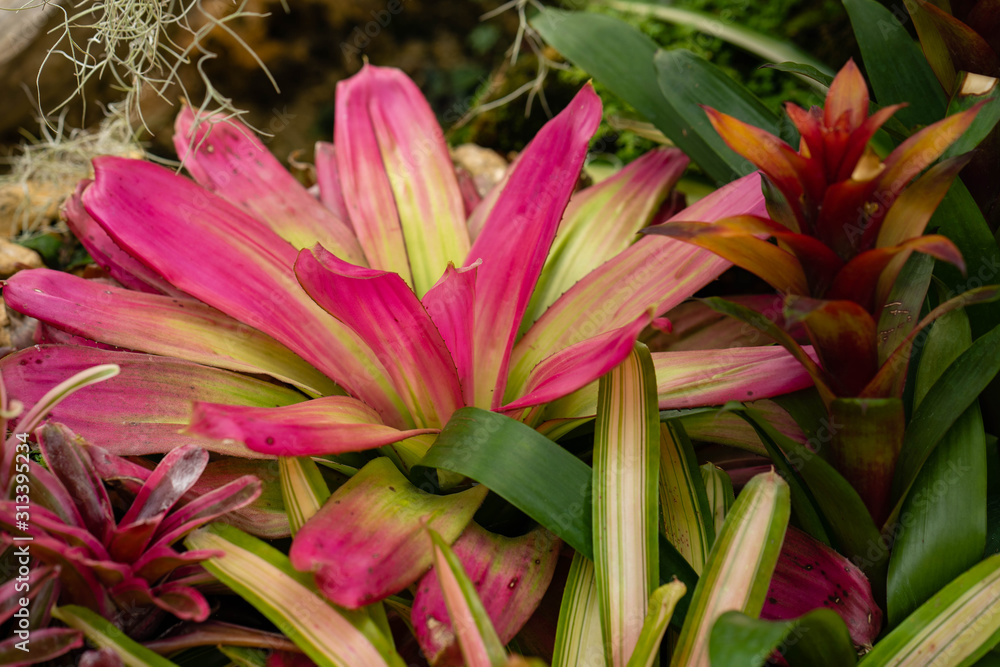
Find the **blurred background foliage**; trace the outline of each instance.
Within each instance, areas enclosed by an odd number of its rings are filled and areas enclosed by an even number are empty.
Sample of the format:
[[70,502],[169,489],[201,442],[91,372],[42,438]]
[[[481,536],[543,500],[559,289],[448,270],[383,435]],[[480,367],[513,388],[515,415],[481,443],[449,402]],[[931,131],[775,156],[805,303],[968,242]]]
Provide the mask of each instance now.
[[[282,160],[301,167],[298,174],[307,181],[314,142],[332,137],[335,83],[358,70],[364,61],[401,68],[418,83],[439,116],[451,143],[477,143],[507,156],[522,149],[550,115],[563,107],[588,76],[579,69],[565,65],[556,51],[518,36],[523,27],[516,6],[496,0],[441,2],[426,0],[296,0],[285,5],[281,0],[202,0],[202,9],[230,29],[211,29],[200,48],[216,56],[202,61],[203,73],[223,98],[245,113],[244,120],[264,133],[269,148]],[[92,150],[129,153],[137,148],[99,126],[109,106],[121,98],[121,88],[110,75],[91,79],[67,106],[54,110],[76,86],[72,64],[57,54],[44,58],[58,38],[65,15],[97,4],[88,0],[0,14],[0,38],[7,56],[0,59],[0,85],[6,88],[5,103],[0,110],[0,150],[5,158],[0,195],[0,232],[26,240],[50,262],[80,261],[72,252],[58,252],[58,242],[36,238],[55,229],[58,204],[82,173]],[[836,0],[775,0],[681,0],[674,5],[707,13],[724,23],[737,24],[792,43],[837,68],[856,52],[844,8]],[[792,76],[760,67],[759,59],[707,32],[594,5],[588,9],[615,15],[642,29],[663,48],[687,48],[717,64],[775,108],[788,99],[806,105],[818,101],[813,90]],[[165,160],[175,158],[171,140],[173,119],[183,93],[196,104],[206,95],[201,75],[193,61],[177,71],[185,91],[174,85],[161,97],[143,90],[140,101],[145,127],[138,134],[142,149]],[[594,140],[593,153],[614,167],[636,158],[656,142],[632,131],[637,120],[633,110],[598,85],[605,107],[605,120]],[[539,77],[539,61],[555,63],[528,104],[527,95],[496,104]],[[25,0],[0,0],[0,5],[10,10],[24,5]],[[40,110],[48,113],[49,127],[39,126]],[[561,3],[562,7],[581,9],[579,0]],[[76,38],[81,45],[89,36],[85,29]],[[275,90],[261,63],[281,89]]]

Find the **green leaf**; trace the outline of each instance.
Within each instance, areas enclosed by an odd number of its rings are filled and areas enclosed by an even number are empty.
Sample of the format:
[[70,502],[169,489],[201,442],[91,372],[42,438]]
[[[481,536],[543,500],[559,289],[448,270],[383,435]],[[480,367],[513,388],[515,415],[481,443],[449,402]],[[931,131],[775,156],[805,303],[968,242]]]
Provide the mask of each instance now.
[[[965,411],[1000,370],[1000,355],[995,353],[1000,341],[1000,325],[978,339],[947,368],[929,390],[921,403],[914,411],[906,432],[893,481],[893,497],[899,499],[910,489],[920,469],[946,432]],[[897,502],[896,513],[900,509]]]
[[876,525],[881,525],[891,513],[893,505],[890,490],[896,464],[903,441],[906,425],[904,406],[901,398],[839,398],[830,404],[830,421],[834,429],[829,459],[834,468],[849,481],[863,501]]
[[677,603],[686,592],[686,588],[682,582],[675,580],[656,589],[650,597],[648,609],[635,649],[626,666],[627,667],[651,667],[655,664],[661,645],[662,640]]
[[[950,581],[983,558],[986,539],[987,464],[986,440],[978,404],[973,402],[945,434],[918,474],[902,506],[889,565],[887,608],[890,625],[895,625]],[[929,333],[917,374],[915,401],[918,405],[941,374],[971,343],[971,331],[964,311],[954,311],[936,321]]]
[[[928,230],[936,230],[954,242],[962,254],[968,272],[965,276],[956,268],[945,262],[938,262],[934,273],[948,286],[949,295],[958,295],[981,286],[1000,283],[1000,250],[981,211],[960,177],[954,183],[928,223]],[[974,339],[982,336],[1000,324],[1000,302],[981,303],[967,309]]]
[[922,605],[894,630],[880,640],[862,662],[865,667],[880,667],[892,665],[970,665],[984,655],[1000,641],[1000,616],[997,612],[997,606],[1000,602],[1000,556],[991,556],[976,565],[950,583]]
[[791,667],[850,667],[858,662],[847,627],[839,615],[830,609],[817,609],[791,621],[766,621],[753,618],[739,612],[728,612],[719,618],[712,630],[710,644],[713,665],[738,665],[749,667],[764,665],[771,653],[778,649]]
[[639,30],[616,18],[594,13],[544,9],[530,22],[543,39],[571,61],[610,89],[648,119],[719,184],[727,183],[744,172],[744,160],[731,151],[722,154],[700,134],[691,131],[679,110],[660,90],[654,59],[658,45]]
[[591,468],[557,444],[522,423],[501,414],[476,408],[463,408],[455,412],[421,462],[421,467],[442,469],[461,474],[479,482],[505,499],[530,517],[556,534],[572,547],[589,558],[593,558],[593,540],[591,528],[591,502],[592,474]]
[[815,59],[808,53],[799,49],[791,42],[777,39],[730,21],[721,21],[714,15],[681,7],[626,0],[599,0],[599,4],[624,12],[644,16],[650,16],[666,22],[690,27],[707,33],[756,55],[764,60],[773,62],[792,61],[799,63],[832,80],[833,72],[820,61]]
[[895,115],[908,126],[927,125],[944,117],[947,103],[944,93],[918,46],[894,14],[874,0],[844,0],[864,62],[865,68],[876,99],[881,106],[905,102],[910,104]]
[[658,506],[657,485],[659,464],[660,428],[655,370],[650,353],[644,345],[637,343],[628,357],[599,380],[598,405],[595,427],[593,481],[593,521],[595,574],[600,602],[607,662],[616,667],[625,666],[635,648],[641,628],[634,620],[645,616],[650,594],[659,582],[658,549]]
[[365,665],[392,665],[401,667],[403,663],[366,611],[352,612],[335,608],[317,595],[310,574],[295,571],[285,555],[262,541],[225,524],[215,523],[189,534],[184,544],[189,550],[209,549],[223,552],[224,557],[210,559],[202,563],[206,570],[252,605],[273,623],[315,662],[322,667]]
[[[961,83],[958,92],[951,100],[948,107],[947,116],[966,110],[981,102],[985,102],[969,129],[942,154],[942,159],[960,155],[976,148],[994,128],[1000,120],[1000,87],[995,82],[989,91],[978,94],[977,92],[963,93]],[[968,73],[963,73],[963,82],[969,79]]]
[[906,261],[901,269],[891,290],[885,306],[880,313],[878,323],[878,364],[883,364],[919,322],[921,309],[926,296],[935,262],[932,256],[921,253],[913,253]]
[[281,456],[279,460],[281,487],[285,508],[287,512],[293,537],[307,520],[317,513],[331,493],[316,463],[309,457],[287,457]]
[[756,616],[760,613],[782,544],[790,513],[790,498],[788,486],[775,472],[758,475],[749,482],[736,500],[714,545],[704,572],[695,588],[686,621],[671,660],[671,667],[709,667],[709,635],[716,620],[725,612],[735,610]]
[[52,608],[52,616],[70,627],[83,632],[90,641],[100,648],[109,648],[115,652],[127,667],[176,667],[175,663],[160,656],[132,640],[111,622],[87,608],[73,605]]
[[762,67],[795,74],[804,77],[811,79],[823,87],[828,88],[831,84],[835,75],[826,68],[822,70],[812,65],[801,62],[780,62],[764,64]]
[[594,563],[579,552],[575,552],[570,568],[561,603],[553,653],[552,667],[576,667],[581,664],[593,667],[602,667],[606,666],[599,597],[596,583]]
[[507,661],[506,653],[473,584],[456,556],[446,541],[433,530],[429,530],[434,547],[434,565],[443,594],[452,626],[455,630],[465,663],[471,667],[503,667]]
[[712,126],[701,105],[713,108],[777,136],[786,134],[782,130],[790,131],[793,136],[786,137],[793,144],[797,144],[798,135],[792,127],[783,128],[780,118],[763,104],[759,99],[707,60],[685,49],[659,50],[654,57],[660,90],[673,106],[684,125],[683,131],[701,136],[705,142],[720,158],[725,160],[733,171],[729,180],[755,171],[757,167],[731,150]]
[[678,419],[660,424],[659,443],[660,456],[659,479],[659,491],[665,535],[691,565],[696,573],[700,574],[715,538],[715,518],[710,507],[704,481],[698,468],[693,447]]

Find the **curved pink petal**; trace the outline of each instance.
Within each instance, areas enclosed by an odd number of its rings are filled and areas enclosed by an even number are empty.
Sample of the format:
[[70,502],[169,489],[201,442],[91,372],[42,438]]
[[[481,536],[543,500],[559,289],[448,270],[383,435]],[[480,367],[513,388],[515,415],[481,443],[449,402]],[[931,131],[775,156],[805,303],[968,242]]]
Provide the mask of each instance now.
[[295,265],[296,274],[303,288],[322,308],[352,328],[384,364],[388,373],[418,427],[440,428],[455,410],[463,406],[462,394],[454,363],[444,341],[416,295],[397,274],[355,266],[339,259],[321,247],[301,251]]
[[345,201],[355,230],[372,267],[399,273],[421,296],[431,287],[449,263],[463,260],[469,247],[463,200],[442,131],[430,107],[414,83],[399,70],[365,65],[357,75],[338,83],[336,97],[335,139],[337,164]]
[[504,412],[549,402],[567,395],[596,380],[621,363],[630,353],[640,333],[652,320],[651,315],[647,313],[624,327],[588,339],[564,349],[544,360],[531,371],[524,396],[503,407]]
[[471,405],[474,400],[474,383],[475,371],[473,341],[474,330],[472,317],[475,301],[477,277],[480,261],[469,266],[456,269],[453,265],[449,265],[444,274],[422,299],[422,304],[439,332],[454,362],[462,393],[464,405]]
[[297,249],[309,247],[319,243],[347,261],[358,264],[365,263],[364,255],[350,227],[314,198],[277,160],[251,130],[235,119],[203,115],[198,119],[194,110],[186,104],[176,118],[173,141],[182,164],[199,184],[239,207],[259,220]]
[[475,406],[495,408],[502,404],[507,380],[507,369],[514,340],[564,211],[577,182],[591,137],[601,119],[601,102],[588,83],[576,96],[567,108],[544,126],[520,156],[467,257],[466,267],[482,258],[483,265],[479,268],[474,316]]
[[[508,399],[522,394],[531,370],[545,358],[566,347],[629,324],[649,310],[660,314],[679,304],[731,266],[728,262],[709,252],[680,241],[659,236],[646,236],[589,274],[555,302],[517,343],[511,354]],[[760,175],[755,172],[719,189],[676,215],[673,219],[713,221],[735,215],[767,215],[760,187]]]
[[85,207],[121,247],[155,269],[180,289],[242,322],[272,336],[350,392],[374,406],[388,423],[405,423],[404,408],[378,360],[348,327],[331,317],[307,296],[293,274],[296,250],[259,221],[187,179],[147,162],[109,157],[95,158],[96,181],[83,195]]
[[626,249],[634,241],[639,230],[652,223],[661,206],[688,165],[690,160],[676,148],[660,148],[645,154],[610,177],[573,195],[569,202],[521,325],[521,332],[526,331],[554,301],[588,273]]
[[[195,299],[139,292],[80,278],[66,272],[38,269],[20,272],[9,278],[3,289],[4,301],[14,310],[38,319],[73,335],[126,349],[147,352],[246,373],[266,374],[299,387],[314,395],[336,393],[337,389],[334,383],[272,338]],[[46,331],[52,342],[64,342],[57,333]]]
[[334,396],[320,398],[289,406],[277,408],[258,408],[196,402],[188,433],[221,440],[231,440],[243,443],[252,450],[270,455],[293,456],[311,456],[367,450],[400,441],[413,436],[428,433],[436,433],[438,429],[418,429],[402,431],[382,424],[377,413],[362,402],[350,397]]
[[427,528],[432,529],[449,543],[458,538],[485,497],[487,489],[480,485],[461,492],[443,496],[427,493],[414,486],[395,467],[387,457],[377,457],[367,464],[333,494],[318,512],[303,525],[295,537],[289,555],[292,566],[301,571],[314,572],[319,590],[335,604],[353,609],[375,602],[400,591],[416,581],[431,566],[433,547]]
[[350,215],[345,201],[337,163],[335,145],[329,142],[317,142],[315,148],[316,185],[318,186],[320,201],[335,215],[347,225],[351,225]]
[[140,262],[119,247],[101,226],[84,208],[82,198],[85,191],[93,183],[89,178],[79,182],[73,195],[69,197],[64,205],[63,212],[68,226],[97,264],[106,270],[110,276],[126,287],[143,292],[158,293],[176,296],[186,296],[153,270]]
[[[201,401],[262,406],[286,405],[304,400],[303,395],[291,389],[243,375],[158,356],[66,346],[35,346],[1,358],[0,367],[9,395],[31,406],[54,386],[77,373],[99,364],[117,364],[120,368],[119,375],[67,397],[51,411],[50,418],[91,439],[113,453],[127,455],[162,453],[193,441],[192,437],[178,433],[188,422],[193,401]],[[235,444],[201,441],[202,445],[215,451],[243,456],[254,456],[253,452]]]

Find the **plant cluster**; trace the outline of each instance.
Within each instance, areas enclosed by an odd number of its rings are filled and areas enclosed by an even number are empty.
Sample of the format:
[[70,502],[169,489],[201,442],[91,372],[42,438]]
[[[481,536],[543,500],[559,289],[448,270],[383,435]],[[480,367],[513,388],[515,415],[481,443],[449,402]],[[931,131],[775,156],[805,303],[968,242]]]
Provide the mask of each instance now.
[[[12,630],[0,653],[8,664],[169,665],[618,665],[990,665],[1000,638],[1000,523],[991,508],[1000,496],[996,439],[988,416],[1000,372],[999,249],[987,220],[990,200],[970,194],[962,179],[1000,118],[1000,96],[982,73],[939,76],[894,15],[873,0],[847,0],[868,77],[850,60],[833,76],[806,62],[774,65],[826,88],[824,105],[776,112],[703,58],[683,49],[663,51],[634,27],[602,13],[538,9],[530,30],[638,111],[674,146],[654,149],[596,185],[581,186],[581,172],[602,116],[602,101],[587,83],[514,160],[500,183],[482,197],[450,158],[442,130],[417,86],[398,70],[369,65],[337,86],[333,142],[316,145],[316,188],[306,189],[239,122],[185,106],[176,119],[175,144],[188,176],[138,158],[102,156],[63,208],[66,222],[105,274],[87,279],[46,268],[20,272],[3,284],[5,303],[38,321],[35,346],[0,358],[0,487],[6,570],[0,588],[0,623]],[[734,265],[758,275],[773,291],[690,300]],[[676,186],[692,163],[717,186],[689,206]]]

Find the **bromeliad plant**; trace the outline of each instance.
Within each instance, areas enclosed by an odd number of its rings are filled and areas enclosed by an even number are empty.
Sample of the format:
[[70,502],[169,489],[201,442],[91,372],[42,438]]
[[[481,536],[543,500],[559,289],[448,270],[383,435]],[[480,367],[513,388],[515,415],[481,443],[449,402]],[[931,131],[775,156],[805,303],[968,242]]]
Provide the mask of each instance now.
[[[199,587],[213,582],[198,565],[220,552],[178,550],[177,543],[194,529],[250,504],[261,494],[261,482],[249,474],[198,496],[190,493],[205,469],[209,453],[193,444],[172,450],[151,470],[88,444],[60,423],[48,423],[33,429],[53,407],[77,390],[116,376],[117,366],[100,366],[84,371],[49,391],[21,420],[25,428],[32,428],[42,461],[29,458],[28,430],[12,436],[3,446],[11,464],[5,468],[9,492],[0,503],[0,542],[14,566],[0,585],[0,623],[13,623],[12,633],[0,645],[4,664],[33,664],[50,660],[83,646],[81,617],[143,641],[162,626],[165,616],[198,624],[209,618],[210,607]],[[7,403],[6,389],[0,379],[4,420],[24,406],[19,402]],[[54,616],[70,627],[48,626]]]
[[[41,321],[42,346],[0,360],[12,387],[29,401],[40,378],[99,361],[120,366],[120,377],[62,404],[52,416],[123,456],[162,453],[195,441],[220,455],[266,459],[279,456],[292,566],[314,574],[324,596],[347,609],[369,606],[418,582],[435,554],[425,523],[464,555],[467,568],[490,553],[505,566],[490,572],[489,587],[510,576],[525,584],[510,597],[489,600],[503,642],[510,639],[537,604],[551,577],[559,544],[549,534],[507,543],[467,529],[489,485],[436,496],[438,484],[468,486],[446,473],[421,479],[415,470],[440,430],[460,409],[483,408],[553,432],[590,419],[594,411],[550,409],[553,401],[585,388],[628,355],[639,332],[656,317],[716,277],[729,263],[674,240],[634,235],[653,221],[688,160],[673,148],[654,151],[607,181],[573,194],[602,106],[588,86],[540,132],[514,163],[502,183],[479,202],[463,196],[440,129],[414,84],[397,71],[370,66],[338,87],[335,146],[320,144],[317,153],[318,200],[300,186],[249,133],[184,110],[177,119],[177,148],[195,182],[143,161],[103,157],[95,161],[95,180],[83,183],[65,209],[68,221],[93,256],[121,286],[45,270],[19,273],[4,286],[8,305]],[[751,381],[758,398],[804,387],[810,382],[782,349],[756,348],[715,359],[707,351],[659,358],[659,405],[670,408],[677,395],[688,405],[744,396]],[[756,173],[696,202],[683,216],[704,219],[765,212]],[[312,456],[352,476],[331,495]],[[454,643],[430,614],[435,652],[454,655]],[[676,380],[694,369],[725,381],[678,388]],[[328,458],[379,449],[349,462]]]
[[785,109],[801,136],[799,151],[767,132],[712,109],[705,109],[712,124],[732,149],[759,167],[764,175],[770,218],[738,215],[713,224],[677,220],[644,231],[689,242],[712,251],[763,278],[784,297],[786,323],[802,323],[815,349],[819,364],[805,354],[791,338],[743,307],[712,301],[714,306],[766,329],[790,349],[809,371],[834,423],[842,425],[833,438],[831,453],[837,467],[857,488],[878,525],[887,520],[891,507],[890,488],[905,426],[902,397],[914,337],[936,317],[954,308],[994,296],[992,288],[963,295],[941,306],[918,324],[922,293],[900,300],[890,294],[909,255],[920,252],[966,270],[958,247],[943,235],[924,235],[925,227],[969,156],[957,156],[931,166],[972,124],[979,107],[954,114],[913,134],[882,160],[868,142],[901,105],[884,107],[869,117],[869,96],[866,81],[851,60],[831,83],[824,108],[814,107],[808,112],[789,102]]

